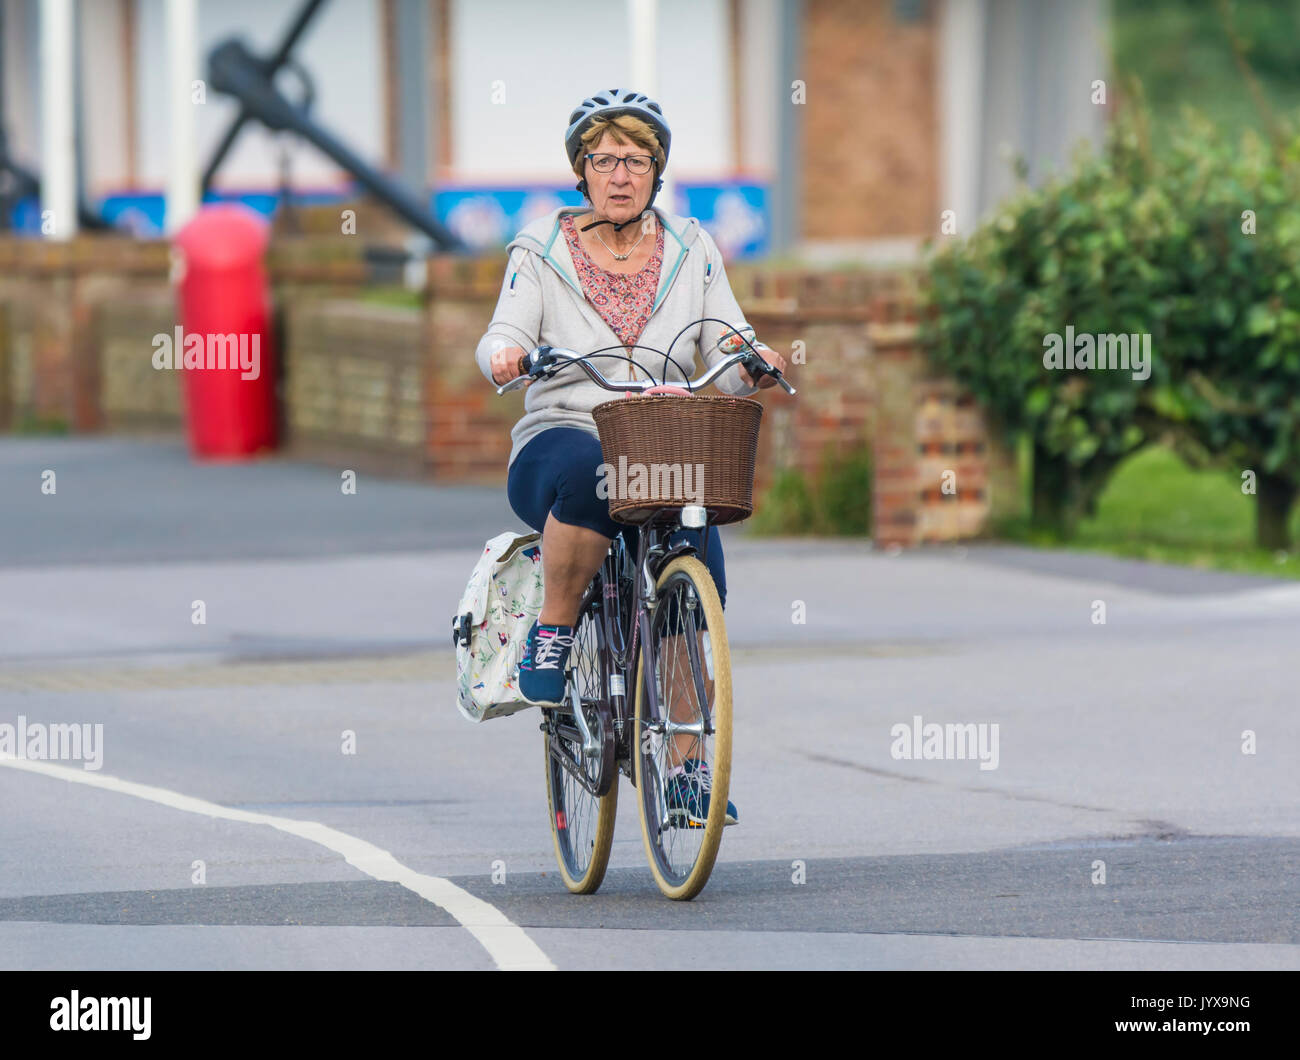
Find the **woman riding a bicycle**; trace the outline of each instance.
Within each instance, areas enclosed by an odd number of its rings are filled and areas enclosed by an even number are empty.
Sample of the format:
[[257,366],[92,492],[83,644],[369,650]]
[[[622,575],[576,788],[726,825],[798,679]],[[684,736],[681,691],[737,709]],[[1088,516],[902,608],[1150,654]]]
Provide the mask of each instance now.
[[[580,350],[612,349],[589,359],[609,380],[646,378],[627,358],[653,364],[666,383],[694,377],[697,351],[711,367],[754,337],[730,289],[717,245],[695,218],[681,218],[653,205],[670,149],[671,133],[658,104],[640,93],[618,89],[594,93],[571,112],[565,138],[567,156],[590,207],[563,207],[527,225],[511,243],[503,287],[490,326],[478,344],[475,357],[486,378],[500,386],[520,375],[519,357],[541,344]],[[507,487],[509,503],[518,516],[541,534],[545,606],[530,632],[520,670],[520,690],[532,703],[558,707],[564,700],[566,667],[582,596],[606,556],[612,539],[620,533],[635,556],[637,529],[612,520],[599,469],[604,460],[592,409],[611,395],[581,372],[572,371],[528,384],[524,415],[513,428]],[[671,542],[689,541],[702,551],[724,607],[726,595],[724,559],[718,527],[709,527],[707,548],[699,530],[680,530]],[[777,383],[770,375],[755,380],[738,364],[717,377],[720,391],[741,397]],[[769,364],[784,371],[784,358],[759,342],[752,342]],[[637,351],[637,345],[671,350],[672,360]],[[734,805],[727,802],[727,824],[739,819]],[[734,330],[716,321],[734,321]]]

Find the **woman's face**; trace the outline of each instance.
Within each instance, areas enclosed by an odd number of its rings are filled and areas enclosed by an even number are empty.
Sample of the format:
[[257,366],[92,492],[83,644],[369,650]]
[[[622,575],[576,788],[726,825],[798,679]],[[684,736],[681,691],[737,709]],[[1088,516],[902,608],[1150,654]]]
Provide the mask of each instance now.
[[[639,175],[629,173],[626,164],[619,164],[611,173],[598,173],[587,158],[584,169],[590,200],[601,215],[617,223],[639,216],[648,203],[656,172],[653,166],[647,173]],[[631,142],[619,144],[607,130],[599,143],[590,150],[590,154],[608,154],[623,158],[632,155],[653,155],[647,149]]]

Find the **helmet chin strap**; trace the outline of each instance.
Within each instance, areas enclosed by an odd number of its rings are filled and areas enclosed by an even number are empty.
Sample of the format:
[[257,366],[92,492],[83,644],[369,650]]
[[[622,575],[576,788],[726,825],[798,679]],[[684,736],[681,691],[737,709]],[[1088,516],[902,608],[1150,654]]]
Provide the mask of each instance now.
[[[639,223],[646,212],[649,211],[659,191],[662,187],[662,179],[658,177],[658,169],[656,161],[656,183],[645,208],[636,216],[624,222],[617,224],[607,219],[594,221],[584,226],[580,229],[584,232],[603,224],[610,224],[615,232],[620,232],[625,227],[634,223]],[[588,186],[584,177],[574,188],[588,198]]]

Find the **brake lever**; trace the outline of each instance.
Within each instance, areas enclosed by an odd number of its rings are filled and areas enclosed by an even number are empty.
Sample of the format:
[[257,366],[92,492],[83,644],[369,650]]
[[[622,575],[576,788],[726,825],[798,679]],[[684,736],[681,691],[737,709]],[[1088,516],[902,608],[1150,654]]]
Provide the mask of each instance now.
[[741,362],[752,377],[757,381],[756,374],[772,376],[776,381],[788,394],[793,396],[797,391],[785,379],[781,371],[768,363],[759,355],[751,351],[747,359]]
[[516,377],[505,384],[497,387],[496,391],[498,395],[502,395],[510,391],[517,389],[530,383],[532,379],[529,375],[525,374]]

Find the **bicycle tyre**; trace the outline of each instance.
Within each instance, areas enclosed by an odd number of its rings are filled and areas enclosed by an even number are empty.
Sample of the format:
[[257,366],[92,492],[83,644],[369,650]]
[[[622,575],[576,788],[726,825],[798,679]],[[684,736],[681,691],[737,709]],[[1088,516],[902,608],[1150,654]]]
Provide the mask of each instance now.
[[[711,698],[713,754],[706,757],[712,777],[710,807],[704,827],[698,831],[700,842],[689,865],[677,866],[671,861],[676,832],[695,833],[697,829],[674,827],[669,822],[663,778],[669,764],[667,752],[661,760],[646,718],[648,706],[644,649],[638,655],[633,755],[643,840],[651,871],[662,893],[672,900],[691,900],[705,887],[713,868],[724,828],[730,776],[732,741],[732,685],[729,649],[720,598],[706,566],[693,556],[679,556],[668,564],[659,575],[656,587],[660,602],[651,625],[657,655],[660,659],[659,643],[666,623],[669,597],[688,587],[693,589],[708,630],[694,629],[695,636],[707,636],[711,647],[712,677],[708,675],[698,639],[695,653],[686,646],[692,681],[699,681]],[[665,748],[669,741],[660,733],[659,748]],[[689,620],[681,624],[690,635]]]
[[[608,730],[609,709],[586,708],[588,702],[605,698],[609,683],[606,675],[607,657],[601,611],[601,583],[598,578],[584,597],[575,626],[567,694],[573,681],[578,681],[586,719],[605,749],[599,767],[602,772],[614,774],[606,794],[598,797],[585,790],[555,757],[550,731],[543,730],[543,737],[549,820],[557,862],[566,888],[574,894],[593,894],[603,882],[612,845],[618,797],[617,771],[613,764],[613,736]],[[584,761],[580,744],[566,739],[564,745],[577,761]],[[572,720],[565,712],[552,712],[553,721]]]

